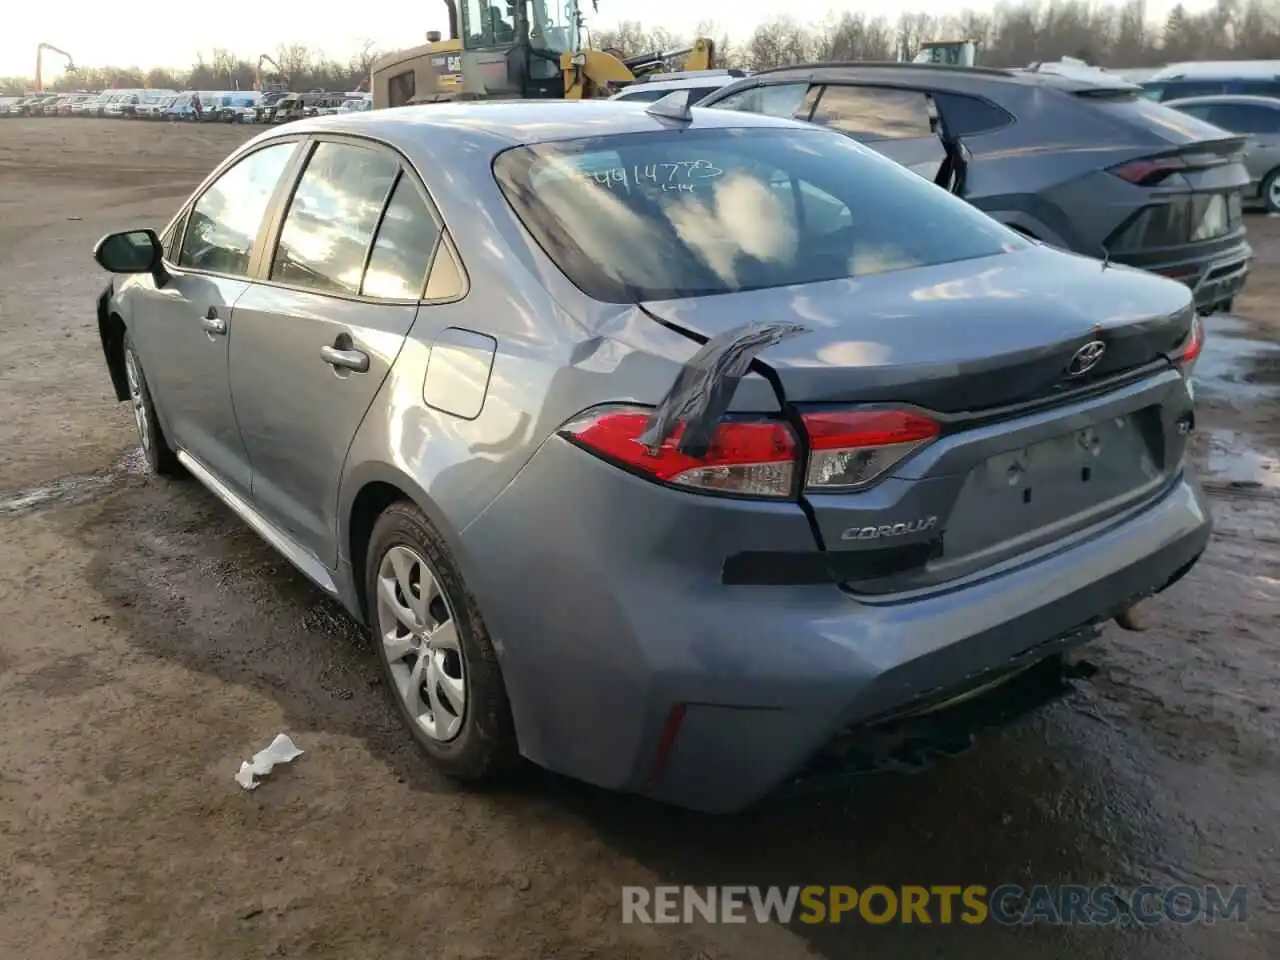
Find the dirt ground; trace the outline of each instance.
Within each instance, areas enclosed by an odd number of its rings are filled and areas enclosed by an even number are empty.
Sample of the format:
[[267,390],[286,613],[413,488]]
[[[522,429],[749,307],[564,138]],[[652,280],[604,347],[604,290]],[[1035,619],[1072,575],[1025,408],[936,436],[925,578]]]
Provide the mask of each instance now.
[[[36,960],[77,957],[590,958],[1015,958],[1280,957],[1280,416],[1280,219],[1250,218],[1259,262],[1235,317],[1213,318],[1198,376],[1200,422],[1195,445],[1218,525],[1211,548],[1189,578],[1153,602],[1148,633],[1110,632],[1088,652],[1098,674],[1048,710],[980,740],[969,753],[917,776],[878,776],[837,794],[767,805],[737,818],[707,819],[532,773],[483,792],[463,792],[436,777],[399,728],[379,684],[373,655],[352,622],[196,483],[143,478],[128,410],[113,401],[94,326],[93,301],[106,279],[89,257],[95,239],[114,228],[163,224],[184,195],[250,130],[50,118],[0,121],[0,451],[0,956]],[[917,926],[639,926],[620,923],[620,885],[657,884],[1241,884],[1248,887],[1247,922],[1147,930]],[[241,760],[287,730],[307,753],[251,794],[232,781]]]

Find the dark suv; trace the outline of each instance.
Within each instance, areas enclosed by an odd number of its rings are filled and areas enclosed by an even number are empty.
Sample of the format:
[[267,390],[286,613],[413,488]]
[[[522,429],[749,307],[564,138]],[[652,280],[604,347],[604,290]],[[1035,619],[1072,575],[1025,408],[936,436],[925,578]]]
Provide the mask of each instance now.
[[898,63],[803,64],[765,71],[722,88],[698,105],[798,118],[839,130],[934,181],[959,180],[953,190],[994,218],[1038,240],[1076,252],[1146,269],[1184,282],[1194,290],[1197,307],[1204,313],[1228,308],[1244,284],[1252,257],[1241,212],[1241,192],[1250,182],[1241,160],[1244,139],[1151,101],[1138,86],[1102,75],[1095,80],[1033,70],[1007,70]]

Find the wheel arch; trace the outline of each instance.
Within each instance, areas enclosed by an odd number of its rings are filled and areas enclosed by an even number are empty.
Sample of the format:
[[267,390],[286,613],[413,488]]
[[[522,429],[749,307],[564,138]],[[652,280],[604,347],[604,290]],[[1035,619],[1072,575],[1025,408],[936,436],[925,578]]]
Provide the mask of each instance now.
[[445,540],[464,578],[468,583],[465,558],[461,554],[459,537],[439,508],[422,487],[407,474],[390,465],[370,462],[349,472],[343,483],[343,502],[339,514],[344,527],[339,531],[340,561],[349,568],[355,614],[364,622],[368,623],[368,613],[364,571],[373,527],[383,512],[393,503],[407,501],[418,507]]
[[99,332],[104,355],[115,396],[118,401],[125,401],[129,399],[129,394],[124,359],[124,341],[126,330],[125,322],[119,313],[111,309],[110,302],[111,287],[109,285],[99,300],[97,314]]

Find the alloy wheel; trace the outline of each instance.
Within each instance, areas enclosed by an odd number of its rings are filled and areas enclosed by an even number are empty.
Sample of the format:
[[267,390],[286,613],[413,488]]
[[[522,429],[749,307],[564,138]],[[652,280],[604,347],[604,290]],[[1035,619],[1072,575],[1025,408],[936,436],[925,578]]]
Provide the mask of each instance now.
[[467,679],[453,608],[426,560],[410,546],[396,545],[385,553],[378,568],[376,605],[378,630],[397,694],[415,722],[429,738],[443,743],[455,739],[461,731],[467,703]]
[[142,449],[149,452],[151,448],[150,424],[146,408],[146,401],[141,372],[135,355],[132,350],[125,350],[126,373],[131,405]]

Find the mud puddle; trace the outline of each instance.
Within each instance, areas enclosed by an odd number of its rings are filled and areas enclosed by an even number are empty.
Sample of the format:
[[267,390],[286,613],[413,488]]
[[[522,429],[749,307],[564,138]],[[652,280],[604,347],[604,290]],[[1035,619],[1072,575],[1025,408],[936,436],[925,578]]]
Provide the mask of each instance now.
[[1241,318],[1226,315],[1210,317],[1207,323],[1207,336],[1204,352],[1195,366],[1195,380],[1197,389],[1233,401],[1250,401],[1273,396],[1280,385],[1280,344],[1255,338],[1255,327]]
[[1204,450],[1206,471],[1211,481],[1239,489],[1252,489],[1280,493],[1280,459],[1254,448],[1252,439],[1245,433],[1232,429],[1219,428],[1207,430]]
[[107,469],[96,473],[67,475],[44,484],[8,491],[0,491],[0,518],[54,505],[73,505],[87,502],[125,477],[146,475],[146,462],[140,448],[130,451],[119,458]]

